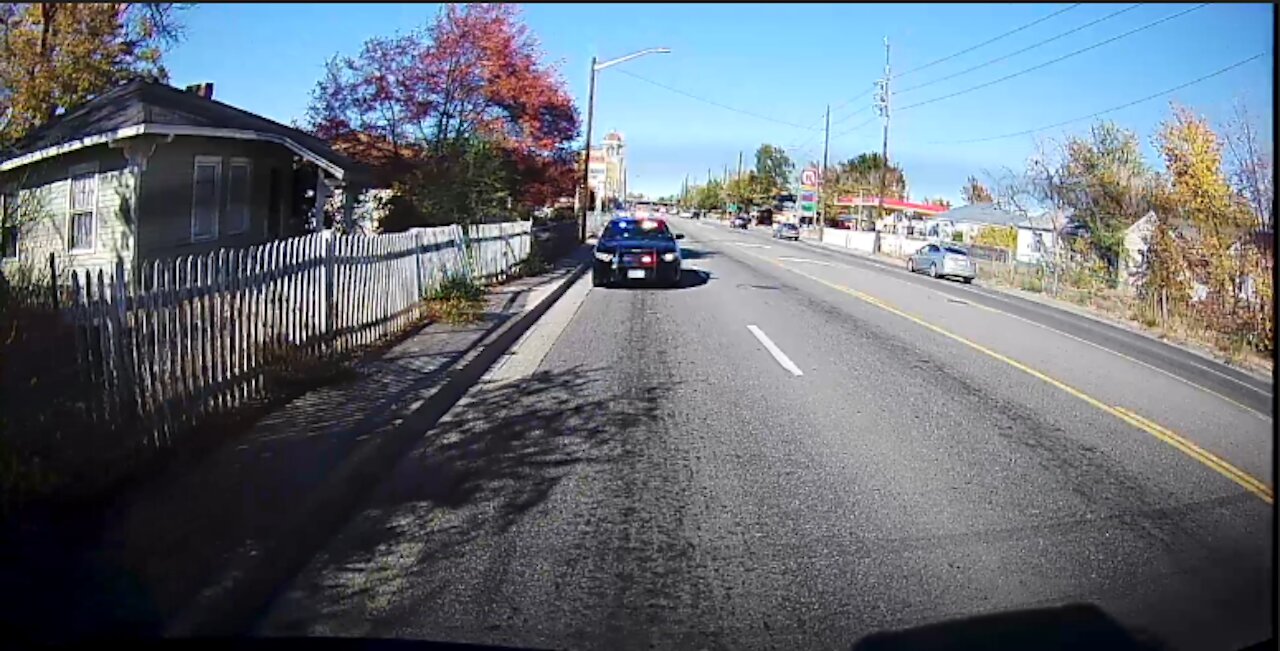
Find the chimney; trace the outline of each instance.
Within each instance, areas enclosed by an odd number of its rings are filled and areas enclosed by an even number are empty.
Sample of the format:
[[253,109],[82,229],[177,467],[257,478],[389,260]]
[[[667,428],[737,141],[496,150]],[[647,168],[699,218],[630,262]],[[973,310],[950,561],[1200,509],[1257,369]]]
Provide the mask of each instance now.
[[185,90],[206,99],[212,99],[214,86],[212,82],[202,82],[204,83],[195,84],[187,86]]

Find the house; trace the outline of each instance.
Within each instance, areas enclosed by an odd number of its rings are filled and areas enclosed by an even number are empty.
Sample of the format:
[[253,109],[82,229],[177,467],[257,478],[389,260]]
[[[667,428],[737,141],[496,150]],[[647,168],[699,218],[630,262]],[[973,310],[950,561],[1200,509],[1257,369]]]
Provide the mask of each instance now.
[[988,203],[977,203],[950,209],[926,220],[923,225],[925,237],[932,239],[940,238],[950,240],[954,233],[960,233],[964,241],[971,241],[978,231],[987,226],[1012,226],[1025,218],[1017,214],[999,209]]
[[129,269],[147,260],[202,253],[222,247],[240,247],[295,235],[323,224],[323,208],[335,189],[346,188],[343,215],[349,218],[355,196],[367,181],[366,169],[311,135],[212,99],[212,84],[201,84],[185,91],[160,83],[139,79],[117,87],[42,124],[0,161],[0,192],[3,203],[3,268],[22,261],[46,269],[51,255],[58,270],[112,268],[118,259]]
[[1049,213],[1045,213],[1028,217],[1012,224],[1017,228],[1014,258],[1019,262],[1038,264],[1045,262],[1052,257],[1053,252],[1058,244],[1058,235],[1062,221]]

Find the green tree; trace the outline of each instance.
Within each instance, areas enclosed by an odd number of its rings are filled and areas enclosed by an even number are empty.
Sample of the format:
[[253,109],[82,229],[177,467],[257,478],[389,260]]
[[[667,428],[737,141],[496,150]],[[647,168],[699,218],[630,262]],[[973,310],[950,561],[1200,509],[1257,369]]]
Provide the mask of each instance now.
[[734,204],[743,210],[772,204],[776,191],[773,185],[773,180],[759,175],[752,170],[740,176],[732,179],[726,184],[725,195],[729,202]]
[[[823,202],[822,209],[824,219],[831,221],[836,215],[837,207],[833,204],[837,197],[844,195],[875,196],[879,194],[881,181],[880,172],[884,165],[884,160],[879,153],[871,152],[862,154],[829,167],[824,182]],[[891,163],[886,170],[885,179],[885,198],[905,199],[907,195],[907,183],[905,175],[901,168]]]
[[1088,229],[1091,249],[1106,265],[1110,279],[1115,282],[1126,229],[1154,207],[1156,174],[1143,162],[1137,135],[1110,122],[1099,122],[1092,127],[1088,136],[1069,138],[1062,149],[1062,160],[1050,176],[1052,185],[1048,189],[1056,204],[1065,208]]
[[763,143],[757,150],[755,154],[755,173],[761,181],[767,183],[774,193],[779,193],[787,190],[795,170],[795,164],[781,147]]
[[697,209],[705,211],[723,209],[725,201],[722,184],[715,179],[706,184],[690,186],[688,194],[690,205]]

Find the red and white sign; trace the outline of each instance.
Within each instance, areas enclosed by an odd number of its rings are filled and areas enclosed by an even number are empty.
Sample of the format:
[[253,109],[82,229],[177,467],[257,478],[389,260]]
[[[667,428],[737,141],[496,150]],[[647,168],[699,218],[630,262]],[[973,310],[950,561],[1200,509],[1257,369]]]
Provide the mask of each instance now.
[[817,187],[819,184],[819,174],[817,169],[811,167],[802,170],[801,177],[801,187]]

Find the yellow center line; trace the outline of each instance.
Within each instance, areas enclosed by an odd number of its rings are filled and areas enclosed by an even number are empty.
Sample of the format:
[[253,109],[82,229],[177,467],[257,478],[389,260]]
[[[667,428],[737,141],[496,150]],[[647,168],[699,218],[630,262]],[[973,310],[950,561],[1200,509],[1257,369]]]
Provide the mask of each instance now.
[[[1273,421],[1272,415],[1261,412],[1234,399],[1173,373],[1096,343],[1006,311],[985,305],[974,300],[967,300],[966,304],[988,312],[1012,318],[1090,346],[1096,349],[1152,370],[1193,388],[1220,399],[1246,411],[1251,415],[1267,421]],[[933,289],[893,276],[884,277],[906,285],[938,294],[944,297],[951,297],[948,293]],[[895,267],[875,261],[874,265],[890,271]],[[988,296],[973,289],[964,289],[981,296]],[[851,265],[841,263],[835,266],[852,269]],[[994,296],[1000,300],[1007,300],[1002,297]]]
[[1121,407],[1112,406],[1054,378],[998,352],[899,309],[878,298],[790,267],[774,259],[744,251],[748,254],[841,292],[849,294],[861,300],[901,317],[1007,364],[1071,395],[1102,411],[1151,435],[1236,483],[1257,496],[1269,505],[1274,503],[1274,491],[1264,483],[1219,457],[1205,450],[1184,437],[1137,414]]

